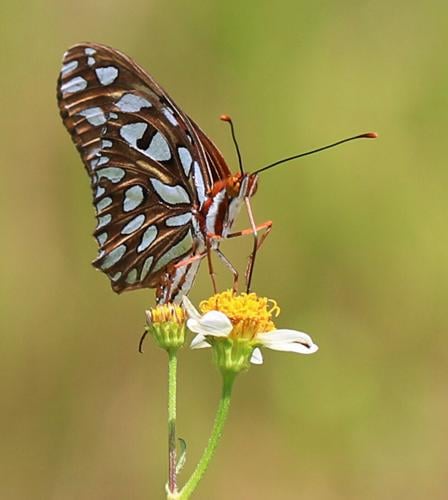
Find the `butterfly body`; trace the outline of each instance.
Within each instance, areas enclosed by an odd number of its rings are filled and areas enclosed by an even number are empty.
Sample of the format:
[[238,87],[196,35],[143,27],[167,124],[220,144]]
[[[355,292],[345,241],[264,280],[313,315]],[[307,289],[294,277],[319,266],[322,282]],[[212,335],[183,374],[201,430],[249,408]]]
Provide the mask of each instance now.
[[86,43],[73,46],[65,54],[58,84],[58,103],[63,121],[80,153],[90,178],[98,224],[94,233],[100,253],[92,264],[109,277],[114,291],[119,292],[141,288],[156,288],[158,302],[178,301],[191,288],[201,260],[211,249],[218,250],[221,239],[227,237],[245,198],[252,196],[256,190],[257,176],[252,174],[232,174],[218,149],[194,122],[180,110],[164,90],[141,68],[127,56],[111,48],[97,44]]

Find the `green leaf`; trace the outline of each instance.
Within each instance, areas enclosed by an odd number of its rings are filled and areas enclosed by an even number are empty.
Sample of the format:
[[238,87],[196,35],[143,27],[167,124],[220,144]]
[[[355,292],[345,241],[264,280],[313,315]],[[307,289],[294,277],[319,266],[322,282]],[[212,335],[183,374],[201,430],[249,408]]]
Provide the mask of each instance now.
[[177,474],[181,471],[184,466],[186,462],[186,457],[187,445],[185,440],[181,438],[178,438],[179,445],[179,449],[177,465],[176,466],[176,472]]

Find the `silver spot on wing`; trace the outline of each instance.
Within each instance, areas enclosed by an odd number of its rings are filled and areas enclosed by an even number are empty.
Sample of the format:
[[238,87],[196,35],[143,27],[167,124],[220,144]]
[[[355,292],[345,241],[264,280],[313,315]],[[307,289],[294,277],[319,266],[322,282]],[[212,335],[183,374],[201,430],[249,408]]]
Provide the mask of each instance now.
[[178,150],[179,157],[186,176],[187,177],[189,176],[192,164],[192,157],[188,149],[184,147],[179,147]]
[[173,111],[169,108],[165,107],[162,110],[162,112],[171,124],[175,126],[178,126],[179,124],[177,120],[174,115]]
[[153,137],[149,146],[146,152],[149,157],[156,161],[166,161],[171,158],[171,154],[169,146],[167,141],[163,135],[158,131]]
[[96,166],[97,167],[99,160],[99,158],[95,158],[90,161],[90,166],[92,170],[95,170]]
[[170,217],[166,219],[165,224],[168,226],[176,226],[174,227],[186,225],[187,223],[191,221],[192,217],[191,211],[186,213]]
[[132,219],[125,225],[121,231],[121,234],[129,235],[136,231],[142,226],[145,221],[145,217],[142,213],[136,217]]
[[86,118],[91,125],[96,126],[103,125],[107,121],[105,115],[103,111],[100,107],[93,107],[82,110],[78,114]]
[[194,166],[194,179],[196,187],[199,202],[202,204],[206,197],[204,180],[199,165],[195,160],[193,164]]
[[144,198],[144,193],[143,189],[140,185],[136,185],[131,187],[126,190],[124,196],[125,196],[123,204],[123,208],[124,212],[128,212],[133,210],[137,207],[143,202]]
[[146,130],[148,125],[142,122],[134,122],[136,123],[131,123],[123,125],[120,129],[120,135],[125,141],[129,143],[130,146],[138,150],[141,150],[137,146],[137,142],[143,135]]
[[98,224],[96,228],[97,229],[99,229],[107,225],[111,222],[112,218],[111,214],[106,214],[106,215],[98,217]]
[[61,85],[61,91],[64,95],[78,92],[84,90],[87,86],[87,81],[83,78],[79,76],[78,76]]
[[108,238],[108,234],[105,232],[103,233],[102,233],[96,237],[97,241],[100,246],[103,246],[105,242],[106,242]]
[[98,160],[96,166],[98,166],[106,164],[110,161],[110,158],[106,156],[101,156]]
[[123,256],[126,252],[127,248],[125,244],[121,244],[121,245],[112,250],[111,252],[107,254],[100,266],[103,270],[107,270],[108,269],[118,262]]
[[153,256],[149,256],[145,261],[142,268],[140,279],[140,281],[143,281],[146,277],[150,269],[154,258]]
[[154,267],[153,271],[155,272],[161,269],[167,264],[172,261],[191,251],[193,239],[192,238],[191,230],[189,230],[183,239],[169,249],[157,262]]
[[63,65],[61,69],[61,75],[64,77],[78,67],[78,62],[77,60],[73,60]]
[[109,275],[110,279],[115,282],[119,280],[122,274],[120,271],[118,272],[113,275]]
[[156,226],[152,225],[147,228],[143,234],[142,237],[140,245],[137,248],[137,252],[141,252],[147,249],[152,243],[156,238],[158,233],[157,228]]
[[191,202],[188,194],[186,190],[180,185],[173,186],[165,184],[160,181],[156,179],[150,179],[154,189],[161,199],[165,202],[172,205],[181,204],[190,204]]
[[99,81],[101,85],[106,86],[111,84],[115,81],[118,76],[118,70],[116,67],[112,66],[108,66],[106,67],[100,67],[95,69],[95,72]]
[[112,198],[108,197],[105,197],[97,203],[96,207],[98,212],[100,212],[112,204]]
[[136,268],[134,268],[127,274],[125,282],[126,281],[129,284],[134,284],[137,280],[137,278],[138,272]]
[[148,126],[146,123],[140,122],[136,122],[123,125],[120,130],[120,136],[133,148],[156,161],[165,161],[171,159],[171,152],[167,141],[163,135],[159,132],[156,132],[152,138],[148,148],[146,150],[139,147],[138,148],[137,141],[142,138]]
[[103,177],[107,178],[107,179],[113,183],[117,183],[121,181],[121,179],[125,176],[125,172],[122,168],[114,167],[105,167],[107,168],[99,169],[97,172],[99,180]]
[[125,93],[119,100],[115,105],[123,112],[137,112],[144,108],[152,107],[152,105],[149,101],[142,97],[131,93]]
[[105,193],[105,189],[103,187],[99,186],[98,186],[96,190],[95,197],[96,198],[100,197],[101,196]]

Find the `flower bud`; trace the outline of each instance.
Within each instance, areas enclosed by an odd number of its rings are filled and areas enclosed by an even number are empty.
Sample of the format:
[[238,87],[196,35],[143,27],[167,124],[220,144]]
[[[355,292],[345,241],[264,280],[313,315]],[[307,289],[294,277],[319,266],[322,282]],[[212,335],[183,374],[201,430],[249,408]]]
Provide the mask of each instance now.
[[146,331],[153,337],[155,341],[160,347],[169,352],[175,352],[185,343],[186,318],[184,310],[180,306],[170,303],[156,306],[145,312],[147,323]]

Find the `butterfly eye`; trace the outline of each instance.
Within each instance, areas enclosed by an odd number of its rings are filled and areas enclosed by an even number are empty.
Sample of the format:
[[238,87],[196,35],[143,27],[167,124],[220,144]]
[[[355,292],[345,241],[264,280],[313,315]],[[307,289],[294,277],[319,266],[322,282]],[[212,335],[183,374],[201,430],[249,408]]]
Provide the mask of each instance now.
[[238,176],[228,177],[226,184],[226,192],[229,197],[233,198],[238,196],[240,190],[241,184],[241,180]]
[[249,178],[248,194],[246,194],[250,197],[254,196],[256,194],[258,187],[258,177],[254,176],[253,176]]

